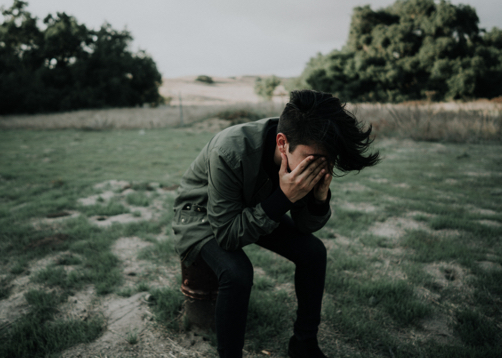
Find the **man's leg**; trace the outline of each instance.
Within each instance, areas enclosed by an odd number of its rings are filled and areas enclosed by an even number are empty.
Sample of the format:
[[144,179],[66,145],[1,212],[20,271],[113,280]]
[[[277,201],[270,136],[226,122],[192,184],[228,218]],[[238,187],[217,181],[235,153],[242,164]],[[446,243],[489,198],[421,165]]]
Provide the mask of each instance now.
[[219,284],[219,290],[216,305],[216,315],[215,319],[218,344],[218,350],[220,357],[231,358],[237,358],[242,357],[242,351],[244,344],[244,339],[249,299],[253,280],[253,266],[244,251],[240,249],[235,251],[227,251],[219,247],[215,238],[206,243],[201,250],[201,255],[204,260],[213,270],[218,278]]
[[294,333],[297,339],[303,341],[316,338],[320,320],[322,300],[324,289],[326,266],[326,250],[324,244],[318,238],[311,234],[304,234],[298,231],[294,224],[293,220],[288,216],[284,215],[278,228],[274,230],[271,234],[261,237],[257,242],[258,245],[277,253],[293,262],[296,266],[295,277],[295,289],[298,302],[297,319],[294,325]]

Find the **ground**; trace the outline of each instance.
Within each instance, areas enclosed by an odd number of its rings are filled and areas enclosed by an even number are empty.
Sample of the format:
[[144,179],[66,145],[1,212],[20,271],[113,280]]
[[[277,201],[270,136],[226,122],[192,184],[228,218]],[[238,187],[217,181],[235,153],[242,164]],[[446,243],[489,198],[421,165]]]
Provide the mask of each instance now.
[[[0,334],[6,333],[32,309],[26,298],[33,290],[67,295],[55,312],[54,319],[88,322],[101,317],[103,331],[89,342],[74,345],[61,351],[62,357],[210,357],[215,355],[214,337],[173,325],[181,313],[174,309],[175,318],[158,312],[158,289],[169,288],[168,295],[179,297],[180,263],[172,248],[170,221],[175,192],[184,171],[211,136],[232,123],[209,115],[203,122],[196,117],[217,103],[237,102],[252,95],[250,79],[217,79],[213,87],[186,78],[165,82],[164,93],[174,95],[181,89],[184,106],[193,106],[194,125],[177,128],[179,107],[123,109],[1,119],[0,125],[11,129],[0,132],[0,235]],[[502,159],[499,142],[463,142],[442,140],[415,141],[405,137],[376,138],[375,146],[383,155],[382,163],[359,174],[336,178],[331,185],[333,217],[317,234],[328,248],[328,273],[319,340],[329,356],[358,357],[448,357],[495,356],[501,335],[502,212],[500,183]],[[248,324],[245,357],[273,356],[284,357],[294,318],[295,307],[292,265],[273,254],[251,246],[245,249],[255,266],[255,280]],[[375,106],[357,114],[366,122],[378,117]],[[66,279],[56,282],[46,273],[63,275]],[[105,270],[100,271],[100,260],[111,261]],[[102,284],[96,272],[112,279]],[[235,83],[248,83],[247,87],[230,89]],[[485,122],[486,117],[472,117],[472,122]],[[11,128],[45,128],[53,130],[23,130]],[[90,274],[79,282],[80,274]],[[9,126],[17,120],[22,126]]]

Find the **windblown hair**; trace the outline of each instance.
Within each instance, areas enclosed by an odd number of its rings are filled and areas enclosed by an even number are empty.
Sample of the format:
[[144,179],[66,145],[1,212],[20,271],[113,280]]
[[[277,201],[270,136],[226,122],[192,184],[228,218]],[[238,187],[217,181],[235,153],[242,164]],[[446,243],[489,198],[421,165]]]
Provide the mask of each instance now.
[[335,172],[335,168],[342,172],[359,171],[367,167],[376,165],[380,160],[379,151],[365,155],[372,141],[371,137],[372,125],[365,131],[364,124],[356,119],[354,115],[345,109],[345,104],[331,94],[310,90],[291,91],[289,102],[280,117],[277,132],[282,133],[286,136],[290,145],[290,152],[293,152],[298,145],[317,145],[327,152],[327,161],[333,165],[333,175],[338,176]]

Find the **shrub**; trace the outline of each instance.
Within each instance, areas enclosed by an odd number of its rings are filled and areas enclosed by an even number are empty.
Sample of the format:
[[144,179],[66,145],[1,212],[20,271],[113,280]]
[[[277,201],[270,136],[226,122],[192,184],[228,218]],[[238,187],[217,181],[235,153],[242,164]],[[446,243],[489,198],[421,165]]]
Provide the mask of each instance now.
[[269,101],[272,99],[274,90],[281,82],[279,78],[275,76],[265,78],[257,77],[255,81],[254,91],[257,95],[261,97],[265,100]]
[[204,75],[200,75],[196,78],[196,82],[197,81],[209,84],[213,84],[214,82],[214,81],[210,76]]

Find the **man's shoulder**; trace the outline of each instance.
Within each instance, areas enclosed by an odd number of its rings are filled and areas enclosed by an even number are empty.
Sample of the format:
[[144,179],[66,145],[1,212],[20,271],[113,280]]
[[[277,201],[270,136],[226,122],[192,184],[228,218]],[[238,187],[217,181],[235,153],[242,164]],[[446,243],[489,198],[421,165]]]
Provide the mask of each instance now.
[[251,122],[232,126],[220,132],[212,139],[211,144],[212,149],[216,149],[219,151],[228,155],[236,155],[240,157],[243,155],[250,155],[255,152],[261,152],[263,149],[264,141],[269,130],[278,125],[278,117],[270,117]]

